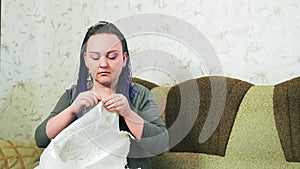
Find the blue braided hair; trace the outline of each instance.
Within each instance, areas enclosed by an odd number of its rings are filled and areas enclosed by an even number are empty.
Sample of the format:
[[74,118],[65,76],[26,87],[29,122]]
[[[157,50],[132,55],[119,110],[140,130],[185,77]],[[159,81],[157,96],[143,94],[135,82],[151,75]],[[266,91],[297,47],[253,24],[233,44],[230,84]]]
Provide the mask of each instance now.
[[122,71],[119,77],[117,85],[116,92],[122,94],[130,101],[133,99],[135,92],[132,85],[132,77],[131,70],[129,53],[126,40],[124,36],[120,31],[114,24],[104,21],[99,21],[99,22],[89,28],[85,36],[81,47],[80,56],[80,64],[77,83],[77,87],[75,97],[76,98],[80,92],[82,92],[91,89],[93,85],[93,80],[89,81],[88,78],[88,69],[85,64],[84,58],[84,54],[86,50],[87,44],[88,39],[93,35],[104,33],[116,35],[121,42],[122,46],[122,50],[127,53],[127,62],[125,67],[123,67]]

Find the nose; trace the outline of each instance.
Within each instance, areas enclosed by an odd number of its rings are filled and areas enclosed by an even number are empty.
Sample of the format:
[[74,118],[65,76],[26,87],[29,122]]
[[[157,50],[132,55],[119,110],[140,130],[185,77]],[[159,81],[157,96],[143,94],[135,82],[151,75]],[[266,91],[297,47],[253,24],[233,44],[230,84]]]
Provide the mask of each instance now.
[[107,58],[105,57],[101,57],[100,60],[99,67],[102,68],[106,68],[108,65]]

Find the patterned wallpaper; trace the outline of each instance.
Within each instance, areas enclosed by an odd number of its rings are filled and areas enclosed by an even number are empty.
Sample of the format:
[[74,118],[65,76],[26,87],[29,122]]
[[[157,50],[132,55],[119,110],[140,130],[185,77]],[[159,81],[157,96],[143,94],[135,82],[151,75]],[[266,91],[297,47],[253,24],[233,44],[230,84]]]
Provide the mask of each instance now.
[[[300,75],[300,1],[296,0],[196,0],[182,0],[178,1],[170,0],[151,0],[147,1],[131,0],[82,0],[74,1],[46,0],[40,1],[2,0],[1,13],[0,99],[0,138],[13,138],[21,140],[32,140],[34,129],[39,122],[48,115],[60,95],[76,81],[76,75],[79,59],[79,50],[83,36],[89,26],[100,20],[106,20],[119,23],[124,28],[136,29],[134,33],[126,34],[132,60],[133,75],[153,81],[161,85],[171,85],[192,78],[207,75],[224,75],[244,80],[259,85],[272,85]],[[193,42],[194,35],[188,30],[182,30],[178,32],[185,24],[197,30],[203,43],[197,42],[199,46]],[[129,16],[139,15],[151,14],[154,18],[148,17],[143,21],[133,23],[126,25]],[[218,63],[213,66],[209,66],[209,56],[204,51],[209,51],[214,54]],[[167,25],[157,20],[165,17],[166,21],[171,17],[175,21]],[[147,27],[153,26],[151,20],[155,27],[152,32],[147,32]],[[185,40],[180,39],[178,34],[192,38]],[[176,23],[184,24],[176,28]],[[199,56],[198,47],[202,49]],[[144,29],[145,23],[149,24]]]

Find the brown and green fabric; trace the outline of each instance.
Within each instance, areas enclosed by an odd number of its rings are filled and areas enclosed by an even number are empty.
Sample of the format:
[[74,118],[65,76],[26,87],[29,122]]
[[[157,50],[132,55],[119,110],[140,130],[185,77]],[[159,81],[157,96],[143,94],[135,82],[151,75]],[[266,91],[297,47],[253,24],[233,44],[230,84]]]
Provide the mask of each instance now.
[[262,168],[260,169],[278,168],[291,169],[300,168],[300,162],[287,162],[284,156],[284,153],[282,149],[275,122],[273,104],[274,86],[257,86],[253,85],[247,92],[242,100],[235,118],[234,124],[232,128],[226,149],[226,155],[224,156],[213,155],[202,153],[180,152],[167,152],[163,155],[157,156],[151,158],[153,168],[157,169],[174,168],[179,169],[202,168],[217,169],[224,168],[222,169],[243,168]]
[[22,142],[18,141],[6,140],[0,140],[0,168],[3,169],[32,169],[36,166],[38,165],[40,156],[43,150],[44,149],[37,148],[35,144],[35,143]]
[[[253,85],[247,82],[240,80],[226,77],[212,76],[189,80],[172,87],[168,93],[166,109],[165,108],[166,116],[166,124],[169,130],[170,140],[170,152],[187,152],[202,153],[223,156],[225,155],[226,148],[232,127],[241,102],[248,89]],[[200,133],[206,137],[206,140],[201,140],[201,136]],[[209,129],[213,131],[210,135]],[[178,142],[181,136],[182,140]]]
[[273,100],[274,104],[274,114],[276,122],[278,133],[282,147],[283,148],[286,160],[292,162],[300,162],[300,77],[275,85],[274,92]]
[[150,90],[154,88],[154,87],[158,87],[158,85],[154,83],[147,80],[142,79],[137,77],[133,77],[132,81],[142,85],[149,89]]
[[162,155],[152,157],[151,159],[152,161],[152,168],[155,169],[192,169],[203,168],[201,165],[201,161],[199,158],[199,154],[195,153],[183,152],[174,152],[170,153],[166,153]]

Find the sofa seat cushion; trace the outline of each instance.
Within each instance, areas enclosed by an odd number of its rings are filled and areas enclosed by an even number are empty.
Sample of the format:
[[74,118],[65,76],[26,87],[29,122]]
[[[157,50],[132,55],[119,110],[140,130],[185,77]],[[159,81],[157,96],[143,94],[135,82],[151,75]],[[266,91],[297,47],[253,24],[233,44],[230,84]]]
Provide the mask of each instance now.
[[209,77],[203,77],[186,81],[174,86],[169,90],[165,112],[166,112],[166,124],[169,130],[169,137],[170,135],[169,146],[171,152],[187,152],[202,153],[223,156],[225,155],[226,148],[232,127],[240,104],[244,96],[253,84],[240,80],[227,77],[215,76],[211,76]]
[[236,116],[230,137],[228,143],[225,156],[224,157],[220,156],[206,154],[202,153],[178,152],[166,152],[165,154],[151,158],[152,162],[153,168],[157,169],[172,168],[180,169],[201,168],[217,169],[222,168],[226,169],[239,168],[259,168],[263,169],[274,168],[282,168],[287,169],[300,168],[300,162],[287,162],[285,159],[284,153],[281,147],[280,140],[277,131],[273,110],[273,94],[274,86],[252,86],[244,97]]
[[31,169],[38,165],[39,161],[39,158],[43,150],[44,149],[37,148],[35,144],[36,143],[30,142],[32,143],[10,140],[0,140],[0,168],[3,169]]
[[275,84],[273,100],[274,106],[274,113],[279,136],[285,156],[287,161],[296,162],[300,162],[300,77],[298,77],[276,85]]

